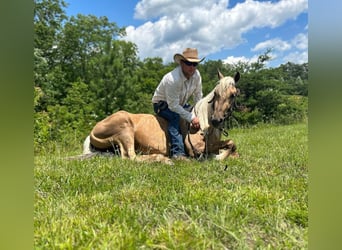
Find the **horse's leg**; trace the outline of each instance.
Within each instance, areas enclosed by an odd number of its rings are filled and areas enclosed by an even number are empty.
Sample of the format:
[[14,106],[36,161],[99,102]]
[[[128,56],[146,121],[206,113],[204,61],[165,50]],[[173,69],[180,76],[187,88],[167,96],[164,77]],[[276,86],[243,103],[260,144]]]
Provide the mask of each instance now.
[[122,158],[126,158],[133,159],[136,157],[134,141],[134,129],[132,128],[126,128],[119,134],[121,135],[116,136],[115,139],[113,138],[110,139],[110,143],[113,144],[118,144],[120,148],[121,156]]
[[205,149],[206,145],[205,146],[205,141],[204,137],[202,133],[199,132],[195,134],[187,134],[184,141],[185,148],[190,157],[195,157],[195,156],[200,154],[205,153]]
[[227,145],[228,147],[231,151],[230,156],[233,157],[239,157],[239,155],[237,151],[237,148],[234,142],[232,141],[234,140],[229,140],[231,139],[227,140]]
[[229,156],[233,157],[237,157],[239,156],[237,152],[236,151],[236,146],[232,140],[225,140],[220,142],[220,147],[221,151],[219,154],[215,155],[215,159],[218,160],[223,160]]
[[226,150],[221,150],[221,153],[217,154],[216,156],[215,154],[215,160],[221,161],[225,159],[230,155],[231,151],[230,149],[224,149]]
[[119,147],[120,147],[121,156],[123,159],[130,158],[128,159],[133,159],[136,155],[134,151],[134,144],[133,147],[126,144],[127,143],[118,142]]
[[220,141],[218,145],[219,145],[219,149],[221,150],[222,149],[231,149],[232,151],[236,151],[236,146],[234,142],[232,141],[234,140],[229,139],[228,140]]

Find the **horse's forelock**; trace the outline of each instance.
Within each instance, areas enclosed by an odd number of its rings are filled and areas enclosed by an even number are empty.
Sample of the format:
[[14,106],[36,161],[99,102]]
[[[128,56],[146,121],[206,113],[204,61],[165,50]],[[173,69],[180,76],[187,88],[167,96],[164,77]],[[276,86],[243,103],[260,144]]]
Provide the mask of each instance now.
[[233,77],[228,76],[226,77],[225,77],[219,80],[218,84],[216,85],[215,89],[217,92],[217,93],[221,95],[221,94],[225,93],[227,89],[231,86],[235,86],[235,82]]

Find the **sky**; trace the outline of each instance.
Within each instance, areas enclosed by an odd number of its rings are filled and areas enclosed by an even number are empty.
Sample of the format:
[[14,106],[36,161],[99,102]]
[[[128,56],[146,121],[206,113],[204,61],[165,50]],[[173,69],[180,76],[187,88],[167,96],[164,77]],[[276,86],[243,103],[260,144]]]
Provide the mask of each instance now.
[[269,54],[272,58],[266,66],[275,67],[288,62],[299,64],[308,62],[308,0],[232,0],[121,0],[64,0],[68,5],[66,9],[67,16],[74,16],[78,14],[101,16],[107,16],[110,22],[114,22],[120,27],[125,27],[127,35],[121,39],[135,43],[138,48],[138,55],[141,60],[148,57],[161,57],[164,63],[172,62],[175,53],[181,53],[184,49],[189,47],[198,49],[199,57],[208,60],[221,60],[228,63],[247,62],[255,62],[259,56],[265,53],[269,49],[273,50]]

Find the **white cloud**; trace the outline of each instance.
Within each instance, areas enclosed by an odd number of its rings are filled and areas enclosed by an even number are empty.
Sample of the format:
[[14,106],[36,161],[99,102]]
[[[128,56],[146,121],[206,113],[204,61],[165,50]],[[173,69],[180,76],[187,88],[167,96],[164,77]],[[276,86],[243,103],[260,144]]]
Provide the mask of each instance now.
[[[282,0],[275,2],[262,2],[250,0],[238,4],[232,8],[228,8],[228,0],[142,0],[136,5],[135,12],[135,18],[147,20],[143,25],[137,27],[129,26],[126,30],[127,35],[124,39],[134,42],[138,47],[140,59],[157,56],[162,58],[166,62],[170,62],[173,58],[174,53],[181,52],[187,47],[197,47],[201,57],[207,56],[225,49],[231,49],[241,44],[247,42],[243,36],[246,33],[258,28],[269,27],[274,28],[284,23],[290,19],[295,19],[299,14],[307,11],[308,5],[308,0]],[[285,42],[275,39],[270,39],[268,43],[275,46],[280,50],[286,50],[290,45]],[[254,47],[254,51],[262,49],[263,46],[267,46],[266,41]],[[301,38],[298,36],[298,41],[294,42],[291,46],[303,46]]]
[[246,63],[250,63],[257,62],[258,56],[255,56],[251,58],[248,58],[243,56],[239,57],[230,56],[223,60],[223,63],[236,64],[240,62]]
[[298,64],[302,64],[308,62],[308,52],[306,51],[296,51],[287,55],[283,58],[283,63],[290,62],[292,62]]
[[279,38],[270,39],[260,43],[256,44],[255,47],[250,50],[255,51],[260,51],[265,52],[269,48],[273,50],[269,55],[271,56],[272,60],[276,60],[282,63],[287,63],[288,61],[300,64],[304,63],[308,61],[308,35],[303,33],[299,33],[294,38],[289,41],[284,41]]
[[291,42],[294,47],[301,50],[307,50],[308,48],[308,35],[303,33],[301,33],[297,35]]
[[291,45],[289,43],[278,38],[273,39],[267,40],[266,41],[259,43],[253,48],[250,50],[254,51],[258,51],[265,50],[269,48],[273,49],[274,50],[285,51],[290,49],[291,47]]
[[[210,8],[214,2],[218,1],[206,0],[176,0],[178,1],[170,0],[142,0],[136,5],[134,17],[138,19],[149,19],[164,16],[173,16],[178,14],[176,13],[181,13],[187,10],[191,10],[197,6],[201,6],[201,8]],[[222,1],[226,6],[227,0]]]

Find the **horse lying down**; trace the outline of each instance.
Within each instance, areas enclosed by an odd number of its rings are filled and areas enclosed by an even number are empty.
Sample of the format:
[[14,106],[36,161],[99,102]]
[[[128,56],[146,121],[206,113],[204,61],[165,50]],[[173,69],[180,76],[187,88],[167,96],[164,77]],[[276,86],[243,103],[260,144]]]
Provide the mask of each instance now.
[[[124,111],[119,111],[104,119],[96,124],[84,142],[82,158],[88,158],[109,149],[119,149],[122,158],[133,159],[139,161],[160,162],[168,164],[173,164],[169,157],[169,138],[167,130],[167,121],[158,116],[149,114],[134,114]],[[193,130],[186,121],[181,119],[181,127],[186,151],[190,157],[197,158],[205,155],[206,157],[210,156],[217,160],[223,160],[232,154],[237,155],[235,143],[231,140],[221,140],[221,136],[223,129],[224,121],[232,110],[237,95],[239,91],[235,85],[240,80],[240,74],[236,73],[234,77],[225,77],[218,71],[219,80],[214,89],[197,103],[192,110],[200,120],[200,130]]]

